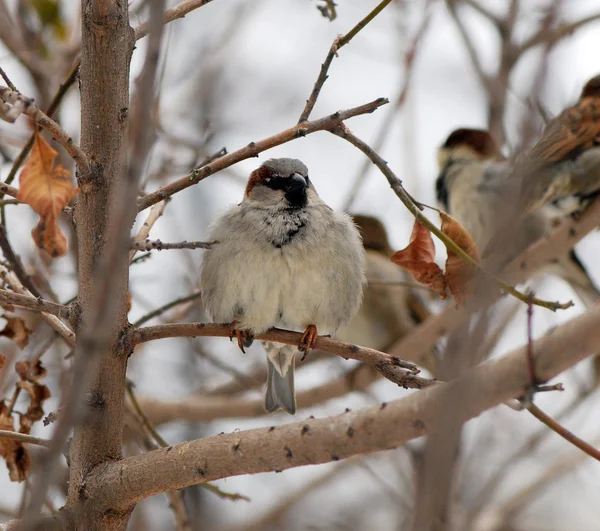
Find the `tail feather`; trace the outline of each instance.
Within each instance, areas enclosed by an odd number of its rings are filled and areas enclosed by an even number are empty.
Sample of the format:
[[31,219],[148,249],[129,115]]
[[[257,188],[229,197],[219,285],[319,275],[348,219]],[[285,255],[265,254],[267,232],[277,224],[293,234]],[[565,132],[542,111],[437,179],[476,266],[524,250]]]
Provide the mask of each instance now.
[[296,410],[296,403],[294,381],[294,358],[287,372],[284,376],[280,375],[271,361],[267,358],[267,366],[268,370],[267,381],[267,386],[265,398],[265,409],[269,412],[273,412],[280,408],[282,408],[290,414],[295,414]]

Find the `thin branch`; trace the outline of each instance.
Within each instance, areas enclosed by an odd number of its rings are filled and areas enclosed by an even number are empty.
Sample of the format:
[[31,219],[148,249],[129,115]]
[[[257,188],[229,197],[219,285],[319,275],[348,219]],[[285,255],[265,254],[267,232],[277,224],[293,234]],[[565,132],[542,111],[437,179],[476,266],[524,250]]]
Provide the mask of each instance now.
[[370,22],[388,5],[391,3],[391,0],[383,0],[364,18],[349,31],[346,35],[337,37],[332,44],[324,62],[321,66],[320,72],[316,82],[303,110],[298,121],[298,125],[307,121],[315,105],[321,90],[328,77],[327,73],[332,62],[341,48],[347,44]]
[[135,249],[129,252],[129,261],[131,263],[139,249],[133,246],[137,243],[140,243],[147,239],[152,228],[157,221],[162,215],[169,201],[168,199],[154,205],[153,205],[146,219],[140,228],[137,235],[134,238],[131,249]]
[[525,408],[535,417],[542,422],[549,428],[566,440],[593,458],[600,461],[600,450],[599,450],[575,435],[555,420],[553,419],[532,403]]
[[51,442],[50,440],[40,438],[25,434],[7,430],[0,430],[0,439],[9,439],[24,443],[31,444],[44,447],[49,447]]
[[[430,9],[432,2],[429,0],[425,6],[425,11],[422,22],[416,32],[412,41],[405,51],[403,59],[404,78],[402,86],[397,96],[390,107],[377,134],[373,143],[375,151],[379,151],[382,148],[391,128],[397,121],[397,114],[403,107],[407,99],[413,75],[415,60],[421,43],[429,25],[431,12]],[[370,167],[369,160],[366,159],[352,180],[349,193],[344,205],[344,210],[349,211],[356,198]]]
[[[77,78],[80,64],[79,58],[75,63],[64,82],[60,86],[53,98],[46,111],[46,114],[51,118],[57,110],[66,94]],[[8,175],[5,181],[5,185],[12,183],[19,169],[24,162],[33,145],[34,139],[34,135],[32,134],[27,142],[15,159]],[[5,192],[0,187],[0,191],[12,196],[9,192]]]
[[10,79],[4,70],[0,66],[0,75],[11,90],[15,91],[17,90],[15,86]]
[[4,224],[0,224],[0,248],[2,251],[5,258],[14,272],[16,276],[25,288],[27,289],[37,298],[41,298],[41,293],[35,285],[26,271],[24,266],[19,256],[14,252],[8,238]]
[[[55,331],[59,333],[62,338],[71,346],[75,346],[75,334],[67,325],[56,316],[42,311],[40,315]],[[0,264],[0,276],[10,287],[15,293],[33,298],[31,294],[22,284],[16,276]]]
[[0,86],[0,97],[3,101],[12,105],[15,110],[28,116],[38,125],[47,131],[60,143],[77,164],[81,176],[85,177],[89,176],[91,171],[86,155],[67,133],[62,129],[60,125],[53,120],[40,110],[33,100],[25,97],[21,94],[6,87]]
[[67,306],[31,296],[19,294],[5,289],[0,289],[0,303],[10,304],[32,310],[46,313],[69,320],[71,316],[71,309]]
[[518,54],[521,55],[527,50],[540,44],[552,45],[584,26],[592,22],[600,20],[600,13],[595,14],[570,23],[559,24],[556,28],[547,30],[542,29],[523,43],[518,49]]
[[159,316],[171,309],[181,304],[195,300],[201,297],[201,291],[196,291],[196,292],[173,300],[158,308],[146,314],[133,323],[132,327],[137,328],[154,318]]
[[277,134],[257,142],[251,142],[247,146],[222,157],[209,164],[178,179],[141,198],[138,202],[138,210],[142,211],[156,203],[173,195],[234,164],[255,156],[264,151],[301,137],[320,131],[329,130],[343,121],[352,117],[371,113],[389,101],[385,98],[380,98],[369,103],[349,109],[340,111],[316,120],[298,124]]
[[482,64],[477,53],[476,48],[466,30],[465,26],[458,15],[456,8],[456,0],[447,0],[446,3],[451,16],[458,30],[476,74],[484,88],[489,89],[489,85],[490,81],[488,76],[485,72]]
[[[420,388],[431,384],[435,381],[414,376],[420,372],[417,366],[385,353],[370,348],[358,346],[335,340],[325,336],[319,336],[314,346],[316,349],[343,357],[353,359],[374,365],[383,364],[399,368],[406,371],[406,386]],[[231,337],[231,324],[201,323],[178,323],[153,326],[131,330],[129,339],[134,345],[159,339],[178,337]],[[302,333],[273,328],[264,333],[256,335],[255,339],[263,341],[273,341],[293,345],[301,345]]]
[[498,26],[502,24],[502,19],[494,14],[490,11],[482,6],[480,3],[475,0],[462,0],[463,3],[469,6],[482,15],[495,25]]
[[391,187],[402,202],[416,218],[443,242],[447,249],[459,256],[465,262],[476,269],[482,272],[497,284],[502,290],[523,302],[527,303],[531,300],[533,304],[555,311],[559,309],[566,309],[574,305],[571,300],[566,303],[552,302],[530,297],[526,294],[522,293],[512,286],[486,270],[475,260],[423,215],[414,201],[404,189],[401,182],[381,157],[369,146],[357,137],[342,123],[329,130],[334,134],[346,140],[363,152],[377,166],[387,179]]
[[181,249],[210,249],[217,241],[205,242],[198,241],[190,242],[185,241],[172,243],[165,243],[160,240],[161,239],[153,240],[146,239],[145,241],[133,241],[131,244],[131,249],[138,251],[164,250]]
[[[211,2],[213,0],[184,0],[172,8],[165,10],[163,19],[165,24],[184,17],[190,12]],[[147,21],[135,28],[135,39],[138,40],[148,35],[149,29],[149,25]]]

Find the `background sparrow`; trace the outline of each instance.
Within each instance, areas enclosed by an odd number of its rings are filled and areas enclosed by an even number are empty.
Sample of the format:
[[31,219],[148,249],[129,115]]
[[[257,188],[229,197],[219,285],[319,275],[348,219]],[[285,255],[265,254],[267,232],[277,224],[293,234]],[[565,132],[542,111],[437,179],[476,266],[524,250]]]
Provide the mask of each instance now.
[[518,164],[516,173],[522,181],[523,201],[527,208],[531,205],[547,205],[552,216],[560,216],[581,211],[600,190],[600,75],[589,80],[583,88],[578,102],[565,110],[547,124],[539,140]]
[[[515,188],[511,184],[513,165],[501,155],[501,151],[488,131],[462,128],[454,131],[438,151],[439,175],[436,182],[437,198],[445,210],[459,221],[473,237],[480,250],[484,250],[495,236],[503,235],[500,242],[494,242],[497,249],[501,248],[503,265],[516,257],[534,242],[552,230],[552,219],[545,208],[530,212],[517,222],[505,214],[517,200]],[[593,304],[600,298],[600,294],[573,250],[544,270],[562,278],[569,283],[586,306]],[[512,231],[504,237],[505,223],[516,223]]]
[[[268,160],[250,175],[243,201],[215,220],[209,229],[208,239],[220,242],[205,254],[201,274],[202,298],[208,312],[216,322],[232,322],[232,333],[237,336],[240,347],[248,346],[254,336],[274,326],[304,332],[303,339],[305,353],[313,346],[318,334],[332,334],[353,317],[361,303],[365,259],[359,233],[348,215],[335,212],[320,199],[309,178],[306,166],[297,159],[282,158]],[[271,342],[262,342],[267,354],[268,371],[265,407],[269,412],[281,408],[292,414],[296,411],[294,383],[294,360],[298,347]]]

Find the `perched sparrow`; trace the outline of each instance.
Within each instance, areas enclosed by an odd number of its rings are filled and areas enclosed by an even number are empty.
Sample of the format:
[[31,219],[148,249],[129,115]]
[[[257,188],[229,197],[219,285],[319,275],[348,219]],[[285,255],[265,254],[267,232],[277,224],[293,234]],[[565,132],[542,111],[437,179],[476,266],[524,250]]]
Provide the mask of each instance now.
[[391,262],[390,257],[393,253],[388,241],[387,233],[382,223],[374,217],[363,215],[353,215],[352,217],[360,232],[366,253],[366,274],[368,283],[365,287],[363,301],[359,311],[350,322],[336,333],[336,339],[384,351],[429,315],[421,301],[410,287],[394,284],[394,282],[410,282],[405,271]]
[[522,202],[527,210],[547,204],[550,212],[554,217],[581,211],[600,190],[600,75],[588,81],[582,90],[579,101],[573,106],[566,109],[547,124],[539,140],[517,165],[518,178],[523,180]]
[[[502,155],[494,140],[487,131],[472,129],[458,129],[452,133],[438,151],[438,158],[440,173],[436,182],[437,198],[447,212],[458,220],[473,237],[480,250],[485,249],[489,242],[505,228],[502,224],[517,223],[516,219],[506,219],[506,211],[510,211],[517,200],[518,189],[510,186],[513,167]],[[501,247],[503,264],[509,263],[534,242],[551,231],[552,221],[546,210],[537,210],[523,216],[508,236],[503,238],[497,248]],[[587,307],[600,299],[600,295],[575,253],[572,251],[547,268],[548,272],[558,275],[570,284]]]
[[[297,159],[282,158],[269,160],[251,174],[243,201],[216,220],[209,229],[209,239],[220,242],[205,254],[201,274],[202,298],[208,312],[216,322],[229,322],[241,348],[250,344],[253,336],[274,327],[304,331],[302,350],[306,353],[314,346],[318,333],[332,334],[356,313],[361,303],[365,259],[359,233],[348,215],[335,212],[320,199],[309,178],[306,166]],[[281,408],[292,414],[296,411],[294,384],[294,360],[298,347],[265,341],[263,345],[267,353],[268,373],[265,407],[268,412]]]

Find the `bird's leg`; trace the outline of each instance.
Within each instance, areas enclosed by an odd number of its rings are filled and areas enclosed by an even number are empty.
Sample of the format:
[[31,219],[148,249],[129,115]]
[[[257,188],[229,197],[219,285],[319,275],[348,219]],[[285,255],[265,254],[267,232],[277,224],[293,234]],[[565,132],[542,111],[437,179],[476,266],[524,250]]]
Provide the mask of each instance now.
[[300,351],[304,353],[300,361],[304,361],[308,354],[314,347],[318,338],[318,333],[317,329],[315,325],[309,325],[306,329],[302,336],[301,342],[298,347]]
[[237,339],[237,344],[241,351],[245,354],[245,347],[247,348],[251,346],[254,340],[252,333],[247,330],[243,330],[238,327],[239,323],[235,320],[230,324],[229,337],[230,341],[232,341],[234,337]]

